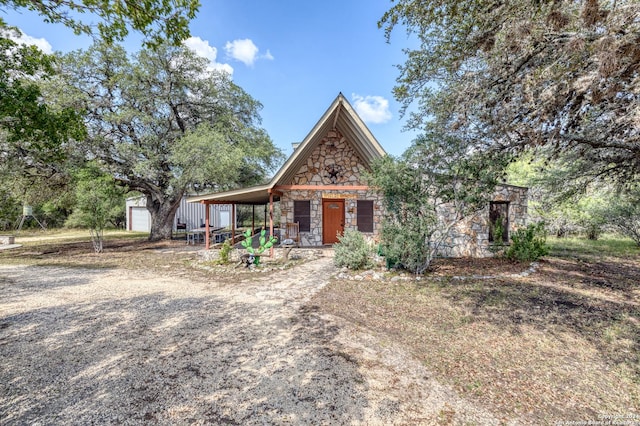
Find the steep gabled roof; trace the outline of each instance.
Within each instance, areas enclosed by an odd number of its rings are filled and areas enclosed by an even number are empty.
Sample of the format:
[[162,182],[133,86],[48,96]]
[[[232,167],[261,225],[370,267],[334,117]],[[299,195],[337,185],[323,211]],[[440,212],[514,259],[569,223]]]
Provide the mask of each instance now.
[[272,181],[275,185],[282,185],[289,184],[298,171],[306,162],[308,158],[330,130],[337,129],[349,142],[363,162],[368,165],[375,159],[387,154],[342,94],[340,93],[313,128],[274,177]]
[[305,138],[298,146],[293,153],[268,184],[247,188],[192,197],[188,198],[188,202],[198,202],[203,201],[260,204],[267,203],[269,198],[268,192],[276,186],[290,184],[294,177],[329,131],[336,129],[345,137],[366,167],[376,159],[386,155],[385,151],[341,92],[340,93]]

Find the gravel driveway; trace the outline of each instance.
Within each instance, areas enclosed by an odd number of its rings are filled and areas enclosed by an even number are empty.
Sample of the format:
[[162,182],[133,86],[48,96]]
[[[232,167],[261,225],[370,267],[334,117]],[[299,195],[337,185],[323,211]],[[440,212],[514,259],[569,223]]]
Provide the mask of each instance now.
[[331,257],[326,256],[297,266],[269,278],[258,274],[234,286],[216,284],[214,276],[209,283],[147,272],[51,267],[0,266],[0,424],[189,424],[430,424],[455,417],[455,422],[497,423],[496,419],[430,378],[420,364],[389,342],[380,342],[364,331],[321,314],[308,301],[334,274]]

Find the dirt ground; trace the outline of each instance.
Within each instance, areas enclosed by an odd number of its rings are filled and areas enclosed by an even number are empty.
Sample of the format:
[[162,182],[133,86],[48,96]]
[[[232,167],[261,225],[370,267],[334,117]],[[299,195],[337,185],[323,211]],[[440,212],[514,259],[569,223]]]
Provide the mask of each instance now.
[[[326,254],[271,275],[243,270],[233,281],[217,279],[215,273],[174,275],[171,270],[133,269],[104,267],[91,269],[76,265],[0,265],[0,419],[2,424],[136,424],[146,422],[167,424],[433,424],[453,406],[460,420],[495,425],[498,419],[432,378],[431,373],[399,346],[382,344],[371,334],[335,320],[309,301],[335,274],[331,251]],[[183,257],[190,253],[164,247],[150,256]]]
[[33,244],[0,256],[0,424],[136,424],[146,422],[153,424],[480,424],[531,425],[573,421],[603,421],[611,419],[629,424],[640,422],[640,258],[593,257],[550,257],[533,266],[496,259],[437,260],[435,272],[421,278],[381,270],[353,273],[334,269],[331,249],[305,257],[292,252],[292,261],[285,265],[267,260],[263,269],[251,270],[202,261],[197,248],[180,241],[154,243],[138,240],[108,240],[104,255],[89,253],[87,242],[68,241],[63,244]]
[[[539,262],[532,273],[516,274],[518,265],[501,260],[443,260],[434,274],[419,280],[336,280],[321,290],[313,300],[322,310],[373,333],[376,338],[397,344],[410,353],[439,381],[496,416],[502,424],[555,424],[559,422],[605,422],[612,419],[619,422],[609,424],[640,424],[640,259],[636,257],[620,259],[610,258],[587,259],[550,257]],[[449,421],[458,424],[457,411],[451,408]]]

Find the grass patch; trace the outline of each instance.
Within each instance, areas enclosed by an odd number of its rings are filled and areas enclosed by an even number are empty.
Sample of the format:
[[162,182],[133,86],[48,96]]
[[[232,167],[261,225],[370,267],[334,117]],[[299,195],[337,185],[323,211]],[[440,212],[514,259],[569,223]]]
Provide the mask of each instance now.
[[158,266],[167,265],[182,266],[182,256],[174,253],[162,254],[163,251],[181,250],[185,248],[185,242],[180,240],[152,242],[148,242],[148,233],[132,232],[112,230],[105,231],[104,253],[96,254],[93,249],[88,230],[71,229],[73,230],[56,230],[21,232],[16,238],[16,243],[23,245],[20,248],[0,251],[0,263],[7,264],[24,264],[44,266],[76,267],[91,268],[112,268],[121,267],[131,269],[153,268]]
[[[203,262],[197,257],[197,252],[204,249],[204,245],[186,245],[184,235],[175,235],[173,240],[167,240],[152,242],[148,240],[148,233],[121,231],[105,231],[104,252],[99,254],[94,253],[88,230],[64,230],[22,232],[16,239],[16,243],[23,245],[18,249],[0,250],[0,264],[15,264],[72,268],[105,269],[121,268],[159,273],[196,280],[211,280],[212,275],[216,275],[216,282],[232,284],[241,279],[255,277],[255,272],[244,268],[237,268],[237,262],[231,262],[226,265],[217,265],[217,262]],[[274,270],[293,266],[297,261],[290,261],[286,265],[264,258],[264,273],[275,273]]]
[[[474,400],[493,412],[506,423],[510,421],[520,424],[551,424],[563,420],[598,420],[598,413],[640,413],[640,255],[628,240],[609,236],[597,241],[566,239],[553,244],[554,252],[541,262],[538,271],[525,277],[505,273],[519,267],[523,270],[529,265],[504,263],[494,259],[471,259],[443,261],[435,274],[427,275],[420,280],[380,281],[336,280],[317,294],[313,302],[325,311],[365,328],[382,338],[399,343],[417,358],[442,382],[451,386],[463,396]],[[482,275],[486,278],[451,279],[464,274],[472,276]]]
[[621,257],[623,258],[634,257],[640,255],[640,248],[629,238],[619,236],[612,234],[604,234],[596,241],[581,237],[566,237],[564,238],[550,237],[546,240],[550,247],[550,255],[558,257],[594,257],[599,258],[603,256]]

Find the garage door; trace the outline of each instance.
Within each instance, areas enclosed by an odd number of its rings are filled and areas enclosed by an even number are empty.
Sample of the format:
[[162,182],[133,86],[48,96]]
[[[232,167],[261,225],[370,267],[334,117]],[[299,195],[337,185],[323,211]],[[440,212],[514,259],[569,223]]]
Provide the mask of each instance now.
[[146,207],[130,207],[130,215],[129,230],[135,231],[148,232],[150,231],[150,215]]

